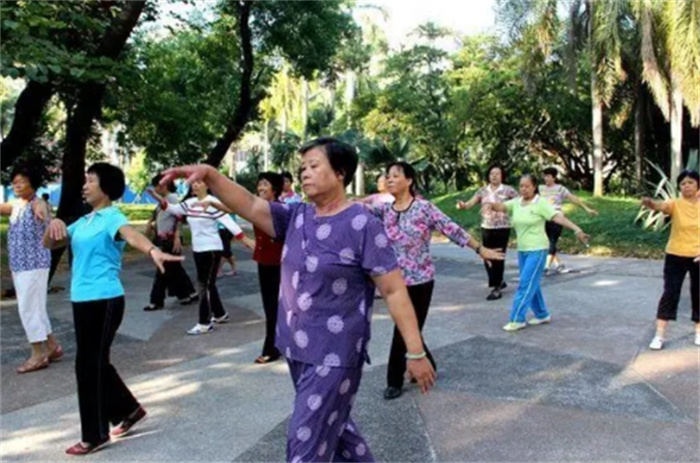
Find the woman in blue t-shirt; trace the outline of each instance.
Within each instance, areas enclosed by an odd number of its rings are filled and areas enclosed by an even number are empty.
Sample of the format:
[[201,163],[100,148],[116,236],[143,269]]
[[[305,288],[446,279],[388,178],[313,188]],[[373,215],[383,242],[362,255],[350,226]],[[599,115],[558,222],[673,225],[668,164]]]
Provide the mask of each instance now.
[[124,173],[117,167],[106,163],[95,163],[88,169],[82,197],[94,209],[68,227],[61,219],[53,219],[44,235],[44,246],[52,249],[70,244],[73,252],[71,290],[76,339],[76,371],[82,440],[66,450],[69,455],[84,455],[94,452],[110,441],[109,424],[117,426],[110,434],[115,437],[122,437],[147,414],[126,386],[110,361],[110,348],[123,317],[125,305],[124,292],[119,276],[123,250],[126,243],[150,256],[160,270],[164,271],[164,262],[181,261],[183,257],[163,253],[144,236],[129,225],[126,216],[111,203],[122,196],[125,189]]

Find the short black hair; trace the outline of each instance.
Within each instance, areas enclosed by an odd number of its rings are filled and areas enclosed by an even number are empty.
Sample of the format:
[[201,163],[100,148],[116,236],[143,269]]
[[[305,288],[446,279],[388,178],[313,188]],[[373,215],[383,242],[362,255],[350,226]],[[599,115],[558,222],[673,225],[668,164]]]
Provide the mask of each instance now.
[[555,179],[559,178],[558,177],[559,172],[557,168],[553,167],[548,167],[543,170],[543,175],[550,175]]
[[42,178],[42,174],[40,170],[36,168],[31,167],[25,164],[21,164],[14,167],[11,173],[10,179],[13,180],[17,175],[27,178],[33,190],[39,189],[43,185]]
[[96,175],[99,180],[100,188],[113,202],[123,196],[126,186],[124,173],[120,168],[111,164],[103,162],[93,163],[88,169],[87,173]]
[[386,171],[387,176],[392,167],[397,167],[402,170],[403,173],[406,178],[412,180],[412,182],[409,188],[409,191],[412,196],[416,196],[417,183],[416,174],[415,170],[412,165],[404,161],[398,161],[387,164]]
[[358,156],[355,148],[347,143],[332,137],[322,137],[311,141],[301,147],[299,151],[302,155],[315,148],[320,148],[325,154],[333,170],[338,174],[343,175],[344,186],[348,186],[352,182],[358,163]]
[[[151,186],[156,187],[158,186],[163,178],[163,174],[156,174],[151,180]],[[167,188],[171,193],[176,191],[176,188],[174,183],[172,180],[167,184]]]
[[498,164],[493,164],[488,167],[488,168],[486,172],[486,178],[487,180],[490,176],[491,172],[495,169],[499,169],[501,173],[503,183],[506,179],[506,172],[503,166],[502,166]]
[[284,179],[282,180],[287,179],[292,183],[294,182],[293,175],[288,171],[284,171],[282,172],[281,173],[281,177]]
[[697,171],[690,169],[686,169],[681,172],[677,178],[677,185],[680,186],[680,184],[685,178],[689,178],[694,179],[700,188],[700,175]]
[[271,184],[275,200],[277,200],[282,193],[283,189],[283,183],[284,183],[282,175],[274,172],[262,172],[258,174],[257,183],[258,183],[264,180]]

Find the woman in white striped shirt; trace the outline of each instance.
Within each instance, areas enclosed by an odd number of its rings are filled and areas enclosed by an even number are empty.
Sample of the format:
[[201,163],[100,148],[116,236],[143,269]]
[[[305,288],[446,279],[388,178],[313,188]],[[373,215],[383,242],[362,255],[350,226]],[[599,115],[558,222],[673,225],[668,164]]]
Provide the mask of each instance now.
[[250,249],[254,249],[254,242],[245,236],[242,230],[222,208],[225,208],[218,199],[208,194],[206,185],[202,182],[193,182],[191,188],[195,196],[177,204],[172,204],[155,195],[164,210],[176,216],[186,216],[191,230],[193,252],[197,273],[197,285],[200,297],[199,301],[199,319],[197,324],[186,332],[191,335],[205,334],[213,331],[213,324],[227,323],[229,316],[224,309],[216,286],[217,272],[222,255],[223,247],[218,228],[219,223],[226,227],[234,236]]

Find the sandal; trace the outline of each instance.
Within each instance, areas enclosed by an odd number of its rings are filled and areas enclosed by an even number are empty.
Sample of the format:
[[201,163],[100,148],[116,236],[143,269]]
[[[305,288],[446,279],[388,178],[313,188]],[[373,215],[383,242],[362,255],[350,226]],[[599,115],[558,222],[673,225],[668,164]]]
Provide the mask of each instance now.
[[61,345],[59,344],[49,353],[48,358],[50,362],[56,361],[60,359],[64,355],[64,351]]
[[254,362],[256,364],[265,364],[273,362],[278,360],[280,358],[278,357],[274,357],[267,355],[262,355],[258,357],[257,357]]
[[98,450],[110,442],[109,437],[103,441],[95,444],[79,442],[68,448],[65,452],[66,454],[76,456],[82,456],[96,452]]
[[32,359],[31,358],[26,361],[17,369],[17,373],[20,374],[28,373],[46,368],[49,366],[49,358],[44,356],[40,361],[31,363]]

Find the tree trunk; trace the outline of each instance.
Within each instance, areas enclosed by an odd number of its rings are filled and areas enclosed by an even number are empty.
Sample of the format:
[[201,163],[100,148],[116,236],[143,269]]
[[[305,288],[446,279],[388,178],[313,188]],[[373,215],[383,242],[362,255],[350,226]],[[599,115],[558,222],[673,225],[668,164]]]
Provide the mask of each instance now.
[[[79,85],[76,107],[67,120],[66,133],[66,144],[62,164],[62,185],[61,196],[57,216],[69,222],[80,216],[83,211],[81,190],[84,183],[86,146],[94,120],[99,115],[106,88],[104,83],[88,82]],[[107,32],[102,41],[96,55],[116,59],[122,51],[131,32],[136,25],[145,5],[145,1],[125,2],[125,4],[114,24]]]
[[218,141],[207,157],[205,163],[218,167],[232,143],[237,140],[249,121],[253,112],[257,107],[262,97],[252,98],[252,77],[254,66],[254,59],[252,45],[252,34],[249,23],[252,1],[238,1],[236,5],[238,20],[238,29],[243,58],[240,92],[238,105],[231,121],[225,133]]
[[642,85],[639,85],[638,87],[635,111],[634,147],[635,157],[635,181],[637,192],[641,192],[643,189],[643,165],[644,155],[643,151],[644,147],[644,107],[646,103],[645,94]]
[[358,164],[356,171],[354,183],[355,185],[355,195],[359,197],[364,196],[365,194],[364,168],[364,164],[361,160]]
[[309,84],[306,78],[302,78],[302,122],[303,126],[302,135],[302,141],[304,144],[307,140],[308,134],[308,118],[309,96]]
[[677,72],[672,71],[671,82],[672,92],[670,118],[671,140],[670,178],[673,183],[683,168],[682,140],[683,120],[683,99],[678,80]]
[[592,121],[593,143],[593,159],[594,181],[594,196],[603,196],[603,107],[602,103],[598,97],[595,88],[597,78],[594,72],[592,72]]
[[7,136],[2,141],[0,148],[2,155],[2,170],[8,170],[37,136],[44,108],[52,96],[53,90],[49,84],[44,84],[34,81],[30,81],[21,93],[15,105],[15,112],[11,129]]

